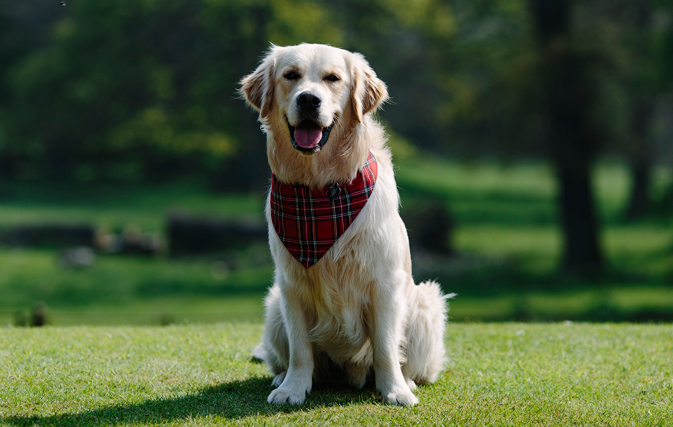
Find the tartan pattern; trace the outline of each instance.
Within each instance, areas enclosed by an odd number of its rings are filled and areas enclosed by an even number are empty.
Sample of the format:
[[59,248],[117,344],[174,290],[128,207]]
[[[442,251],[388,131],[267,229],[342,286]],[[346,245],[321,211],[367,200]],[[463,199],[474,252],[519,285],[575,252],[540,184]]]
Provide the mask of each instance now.
[[277,234],[289,252],[306,268],[318,262],[352,223],[364,207],[374,188],[377,178],[378,166],[375,158],[370,151],[365,163],[353,181],[347,184],[334,184],[325,188],[311,189],[307,187],[290,185],[280,182],[273,173],[270,197],[272,223]]

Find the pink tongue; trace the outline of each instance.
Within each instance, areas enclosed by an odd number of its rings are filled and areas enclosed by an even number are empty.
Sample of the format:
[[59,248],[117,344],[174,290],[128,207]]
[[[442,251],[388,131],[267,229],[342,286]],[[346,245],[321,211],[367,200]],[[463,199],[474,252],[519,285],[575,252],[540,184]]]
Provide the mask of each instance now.
[[316,147],[319,143],[322,138],[322,128],[318,127],[315,123],[310,122],[306,125],[305,122],[295,128],[294,134],[294,138],[297,143],[300,147],[310,149]]

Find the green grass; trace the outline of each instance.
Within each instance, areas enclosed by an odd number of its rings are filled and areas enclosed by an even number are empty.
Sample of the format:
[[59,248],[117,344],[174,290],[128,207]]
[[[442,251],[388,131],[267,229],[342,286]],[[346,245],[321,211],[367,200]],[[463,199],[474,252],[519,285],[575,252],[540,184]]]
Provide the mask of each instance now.
[[[48,250],[0,250],[0,295],[0,326],[12,323],[18,309],[25,313],[37,301],[47,303],[50,322],[57,325],[78,324],[155,324],[169,322],[208,322],[228,320],[259,320],[262,316],[262,296],[270,282],[272,268],[270,262],[260,265],[243,265],[238,269],[226,270],[210,259],[182,259],[172,260],[160,257],[101,256],[95,265],[85,270],[64,269],[57,262],[55,252]],[[267,251],[263,244],[261,248],[250,248],[249,252]]]
[[[403,207],[408,204],[405,199],[414,200],[414,193],[433,194],[443,198],[462,224],[474,223],[540,225],[557,225],[557,209],[555,203],[557,184],[550,165],[541,161],[504,164],[492,162],[458,163],[436,158],[423,157],[407,161],[397,167],[397,179],[403,195]],[[628,196],[630,183],[627,169],[621,163],[603,162],[594,169],[593,177],[594,191],[603,221],[609,225],[619,225]],[[654,170],[651,197],[657,200],[673,183],[673,172],[670,168],[662,167]],[[671,218],[657,220],[657,225],[669,225],[673,222]]]
[[[60,267],[52,250],[22,251],[0,250],[0,260],[3,267],[0,271],[0,325],[14,324],[18,310],[27,318],[27,312],[36,301],[43,301],[49,308],[49,320],[52,325],[119,324],[153,325],[171,323],[215,322],[229,320],[261,320],[263,295],[271,280],[272,268],[270,264],[245,266],[237,270],[223,271],[210,259],[179,259],[102,256],[94,267],[84,270],[71,270]],[[593,284],[580,285],[572,282],[567,289],[557,284],[536,288],[507,290],[508,283],[501,283],[487,275],[482,289],[463,293],[452,304],[452,317],[458,321],[519,319],[524,320],[564,319],[601,321],[608,320],[670,320],[670,312],[673,305],[673,288],[654,284],[626,282],[600,286]],[[458,288],[463,276],[443,280],[446,290]],[[477,281],[473,276],[470,283],[474,286]],[[469,268],[480,270],[478,265]]]
[[[487,162],[467,164],[418,157],[396,162],[403,211],[432,195],[441,199],[454,215],[457,225],[452,239],[459,256],[449,260],[414,260],[414,273],[417,279],[438,278],[447,292],[459,293],[452,307],[455,320],[557,320],[624,321],[673,320],[673,216],[661,216],[626,224],[620,217],[629,188],[627,169],[616,163],[603,163],[595,170],[595,187],[603,225],[602,240],[608,265],[604,275],[587,279],[557,274],[562,245],[555,202],[556,185],[550,166],[540,161],[505,165]],[[272,268],[265,245],[214,256],[193,258],[99,256],[95,266],[82,270],[69,270],[58,266],[56,249],[0,249],[0,325],[14,323],[17,311],[25,314],[38,300],[47,303],[53,325],[187,323],[261,319],[263,293],[271,281]],[[128,224],[138,224],[143,230],[163,233],[167,213],[178,209],[206,215],[261,218],[264,192],[248,195],[214,194],[195,184],[172,184],[125,187],[104,186],[74,187],[9,183],[0,189],[0,230],[16,224],[55,222],[85,222],[116,231]],[[663,168],[656,171],[652,197],[660,196],[673,182],[671,171]],[[239,268],[221,270],[217,261]]]
[[252,363],[248,356],[263,332],[260,323],[222,323],[202,326],[134,327],[0,328],[0,426],[207,425],[358,425],[601,426],[669,426],[673,424],[673,345],[671,325],[561,324],[449,324],[446,341],[451,362],[435,384],[420,386],[416,393],[421,404],[409,409],[382,405],[376,391],[316,386],[303,407],[282,407],[266,404],[266,397],[271,390],[271,378],[263,365]]
[[[506,166],[490,163],[464,164],[426,159],[411,161],[398,169],[397,175],[402,197],[402,209],[413,209],[414,204],[431,195],[440,199],[453,214],[457,225],[453,242],[459,252],[476,254],[505,262],[527,276],[553,275],[557,272],[563,244],[555,198],[557,187],[550,166],[543,163],[522,163]],[[605,163],[596,168],[594,175],[594,188],[602,224],[601,240],[607,260],[608,271],[645,277],[650,281],[670,283],[673,276],[673,216],[659,217],[632,223],[623,222],[622,215],[629,189],[627,170],[620,164]],[[652,197],[657,199],[673,182],[670,170],[663,168],[655,170]]]
[[173,211],[183,211],[199,214],[205,214],[232,217],[254,217],[262,219],[264,194],[231,195],[220,195],[209,192],[201,186],[189,184],[174,184],[120,187],[107,185],[75,187],[63,185],[33,185],[12,183],[4,186],[0,191],[0,228],[18,224],[43,223],[88,223],[101,227],[118,230],[130,223],[140,227],[145,231],[157,232],[164,231],[166,215]]

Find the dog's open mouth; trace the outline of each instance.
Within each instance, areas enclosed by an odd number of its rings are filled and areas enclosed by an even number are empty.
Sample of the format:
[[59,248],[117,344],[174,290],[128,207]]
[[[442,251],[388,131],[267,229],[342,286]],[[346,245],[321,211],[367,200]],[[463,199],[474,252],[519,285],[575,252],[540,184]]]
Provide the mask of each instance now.
[[305,154],[313,154],[319,152],[329,138],[330,133],[334,126],[335,122],[332,123],[329,127],[323,128],[321,127],[312,120],[306,119],[296,126],[297,127],[290,125],[289,121],[287,122],[290,134],[291,141],[295,149]]

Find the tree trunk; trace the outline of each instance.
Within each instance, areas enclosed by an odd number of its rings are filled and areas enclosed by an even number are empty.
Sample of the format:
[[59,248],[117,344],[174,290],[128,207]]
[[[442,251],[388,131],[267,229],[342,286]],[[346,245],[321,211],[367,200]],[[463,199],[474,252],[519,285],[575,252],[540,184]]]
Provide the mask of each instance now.
[[631,123],[632,143],[630,161],[630,168],[632,179],[632,184],[628,203],[624,214],[625,220],[634,220],[643,218],[648,212],[650,205],[649,196],[649,192],[651,181],[651,172],[653,161],[653,148],[649,133],[649,129],[654,110],[654,107],[651,101],[644,99],[640,99],[633,104],[632,111],[632,125]]
[[651,180],[651,163],[640,161],[636,159],[631,162],[630,169],[632,180],[632,185],[629,199],[627,207],[624,213],[624,218],[629,221],[641,219],[646,216],[649,210],[649,191]]
[[557,176],[559,183],[559,202],[561,221],[564,240],[564,252],[563,265],[566,271],[576,273],[586,273],[597,272],[602,268],[603,260],[598,235],[599,226],[591,189],[591,169],[589,161],[581,166],[563,164],[557,160]]
[[546,133],[559,184],[558,203],[564,242],[563,265],[566,271],[583,274],[599,271],[604,264],[599,239],[599,223],[595,208],[591,182],[591,172],[602,136],[589,117],[597,97],[596,86],[590,81],[589,72],[592,59],[574,49],[570,36],[571,0],[531,0],[531,8],[538,39],[543,105],[546,116],[547,128]]

